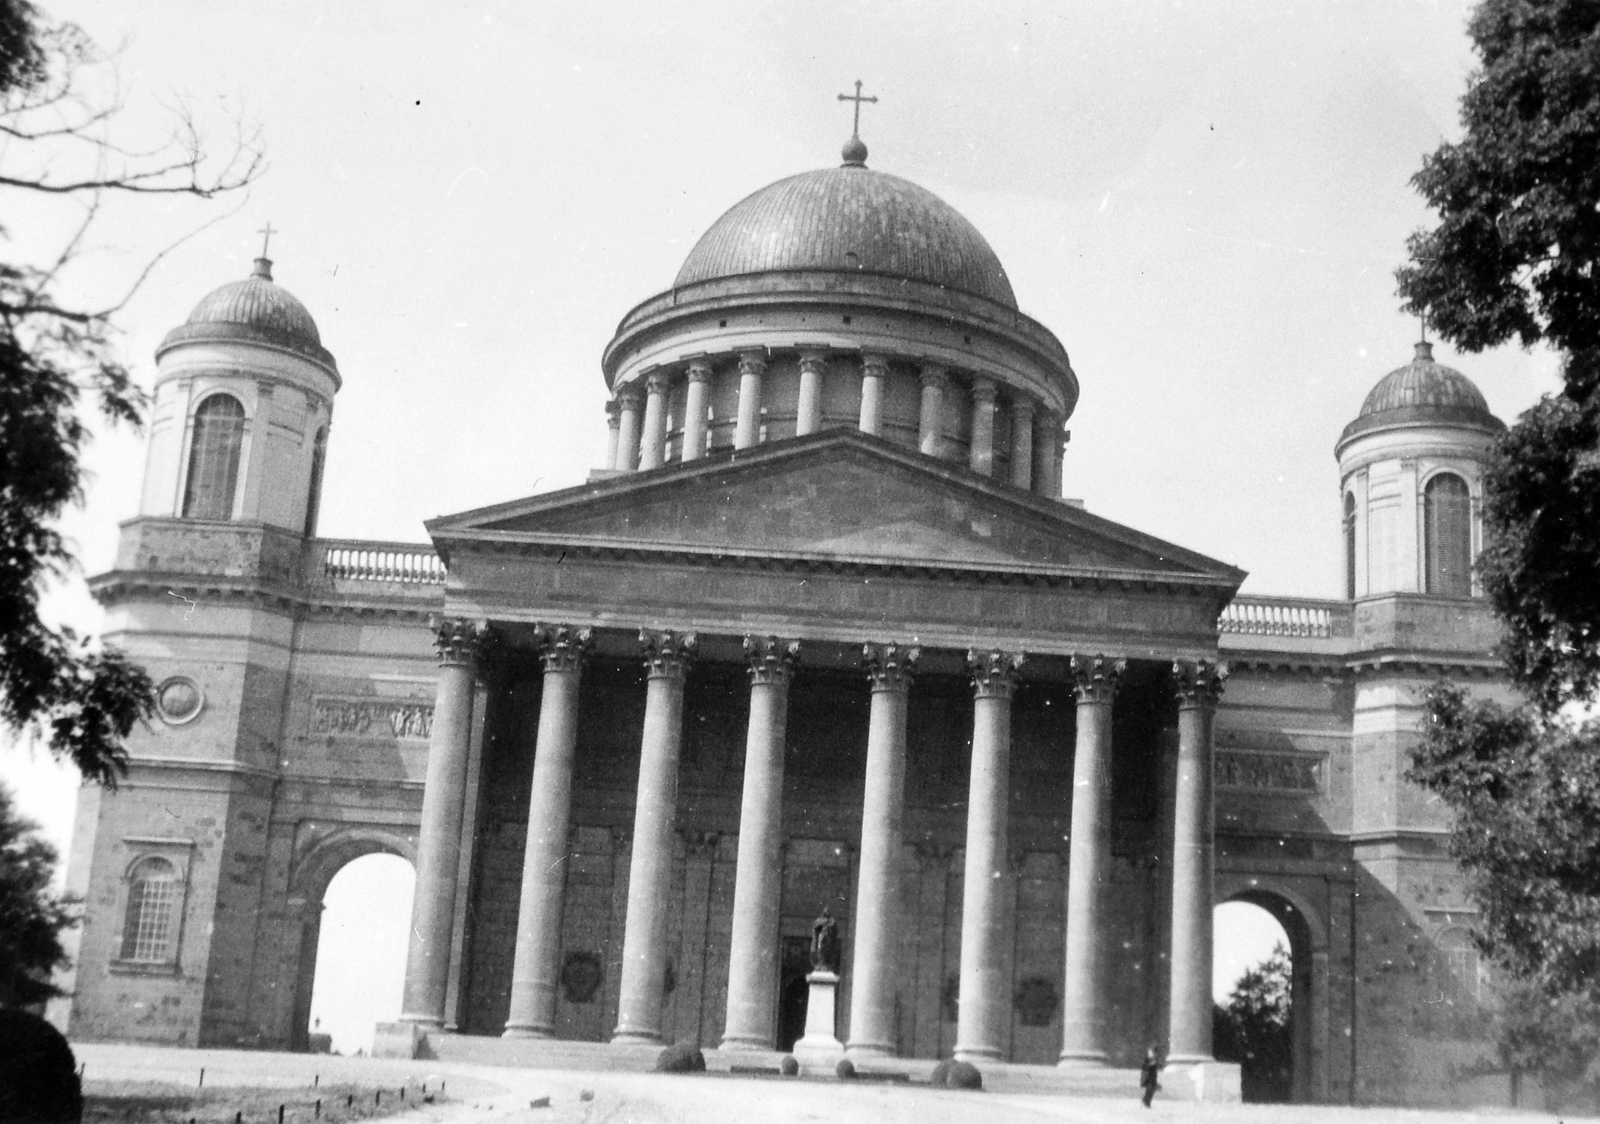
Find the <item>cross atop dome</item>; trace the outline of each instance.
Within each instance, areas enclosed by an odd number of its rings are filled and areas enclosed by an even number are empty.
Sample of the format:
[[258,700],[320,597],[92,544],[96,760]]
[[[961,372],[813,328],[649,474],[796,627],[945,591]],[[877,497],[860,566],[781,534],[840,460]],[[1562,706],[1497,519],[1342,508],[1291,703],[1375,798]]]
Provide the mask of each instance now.
[[264,227],[257,231],[263,235],[263,246],[261,254],[255,261],[252,276],[269,281],[272,281],[271,267],[272,263],[268,255],[271,235],[277,232],[272,227],[269,220]]
[[855,81],[855,93],[851,95],[840,93],[837,100],[854,102],[852,135],[843,148],[842,155],[846,166],[864,167],[868,151],[866,145],[859,139],[859,118],[861,105],[866,102],[875,104],[878,100],[877,96],[863,96],[861,92],[863,84],[859,79]]

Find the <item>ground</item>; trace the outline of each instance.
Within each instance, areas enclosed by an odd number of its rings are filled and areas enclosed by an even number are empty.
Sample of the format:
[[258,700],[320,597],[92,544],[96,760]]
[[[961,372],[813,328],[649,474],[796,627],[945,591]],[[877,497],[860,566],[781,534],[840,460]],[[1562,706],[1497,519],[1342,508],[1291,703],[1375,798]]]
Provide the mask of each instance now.
[[[1132,1074],[1128,1096],[1121,1098],[975,1093],[825,1081],[502,1068],[454,1063],[79,1043],[73,1047],[89,1073],[103,1079],[166,1080],[190,1086],[204,1066],[206,1085],[308,1085],[314,1080],[370,1084],[445,1081],[452,1104],[426,1108],[404,1118],[419,1124],[733,1124],[820,1121],[835,1124],[1110,1124],[1120,1121],[1240,1122],[1247,1124],[1454,1124],[1489,1117],[1512,1124],[1556,1121],[1550,1114],[1491,1110],[1426,1110],[1270,1105],[1199,1105],[1159,1099],[1150,1111],[1140,1107]],[[531,1102],[547,1096],[549,1107],[533,1108]]]

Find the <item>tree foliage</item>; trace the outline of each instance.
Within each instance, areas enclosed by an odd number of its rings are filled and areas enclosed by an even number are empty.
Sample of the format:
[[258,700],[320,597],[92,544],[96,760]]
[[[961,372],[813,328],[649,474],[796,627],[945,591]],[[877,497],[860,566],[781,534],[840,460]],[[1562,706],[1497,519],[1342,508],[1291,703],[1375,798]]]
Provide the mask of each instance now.
[[68,962],[59,937],[62,931],[76,922],[68,900],[51,892],[51,879],[58,859],[54,848],[37,834],[37,825],[17,815],[10,792],[0,785],[0,1007],[32,1005],[61,993],[49,982],[52,971]]
[[60,300],[63,274],[80,255],[109,195],[211,198],[246,187],[262,169],[256,138],[241,130],[222,160],[209,156],[195,122],[181,106],[166,138],[153,147],[127,148],[113,139],[125,106],[120,93],[95,80],[107,63],[75,25],[50,22],[26,0],[0,0],[0,193],[13,214],[20,199],[56,200],[73,210],[73,229],[56,251],[37,261],[15,251],[10,229],[0,228],[9,250],[0,261],[0,724],[13,732],[35,731],[91,779],[113,785],[127,762],[121,742],[153,709],[153,688],[148,676],[120,653],[49,625],[40,615],[44,585],[71,572],[76,558],[55,526],[66,505],[82,501],[83,475],[80,458],[91,431],[81,401],[88,394],[106,423],[139,425],[145,400],[114,348],[112,321],[162,254],[149,261],[120,298],[98,308]]
[[1214,1052],[1218,1060],[1241,1064],[1242,1098],[1249,1102],[1286,1102],[1292,1097],[1293,1059],[1291,1026],[1292,964],[1289,952],[1278,942],[1266,960],[1242,974],[1230,994],[1227,1005],[1214,1008],[1213,1024]]
[[1563,356],[1563,393],[1532,408],[1501,441],[1486,481],[1486,551],[1480,563],[1486,591],[1508,627],[1506,657],[1514,676],[1547,708],[1593,692],[1600,680],[1600,451],[1600,207],[1600,4],[1593,0],[1482,0],[1468,26],[1482,63],[1462,101],[1463,137],[1428,154],[1413,182],[1439,216],[1438,225],[1409,238],[1409,262],[1398,270],[1399,291],[1409,310],[1427,315],[1439,333],[1470,352],[1512,341],[1547,344]]

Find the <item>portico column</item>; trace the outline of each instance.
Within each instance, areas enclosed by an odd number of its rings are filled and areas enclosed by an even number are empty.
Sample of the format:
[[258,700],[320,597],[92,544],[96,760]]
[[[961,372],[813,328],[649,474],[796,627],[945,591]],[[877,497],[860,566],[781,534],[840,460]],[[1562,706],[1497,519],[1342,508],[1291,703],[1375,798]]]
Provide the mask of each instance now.
[[1213,1056],[1211,1013],[1212,934],[1214,878],[1213,727],[1215,709],[1227,671],[1226,666],[1203,661],[1180,661],[1174,665],[1179,707],[1179,738],[1174,810],[1168,1064],[1210,1060]]
[[682,460],[687,461],[697,459],[705,455],[709,388],[712,371],[710,364],[702,359],[690,362],[687,371],[687,387],[683,433]]
[[907,698],[920,649],[890,643],[865,645],[863,656],[871,690],[857,901],[854,915],[853,976],[848,1052],[866,1056],[893,1056],[895,1052],[895,967],[893,954],[904,924],[897,893],[904,804]]
[[607,401],[605,409],[607,417],[607,444],[604,462],[604,467],[613,470],[616,466],[619,443],[619,404],[614,398]]
[[1109,922],[1105,896],[1111,872],[1111,795],[1112,707],[1117,686],[1127,664],[1124,660],[1073,656],[1070,665],[1076,701],[1076,741],[1074,753],[1065,945],[1065,977],[1061,1063],[1108,1061],[1105,1021],[1108,982],[1104,974],[1105,927]]
[[974,471],[987,475],[993,475],[994,463],[994,428],[995,424],[997,391],[994,380],[979,376],[972,379],[972,417],[969,447],[969,467]]
[[741,449],[756,445],[759,440],[759,434],[763,376],[767,366],[762,351],[751,350],[739,353],[740,387],[734,448]]
[[1014,486],[1023,489],[1029,489],[1032,483],[1033,455],[1034,403],[1022,394],[1016,394],[1011,399],[1011,481]]
[[640,425],[640,412],[641,402],[639,390],[636,385],[628,385],[618,391],[616,397],[619,404],[619,423],[618,454],[615,466],[618,470],[631,472],[637,470],[639,463]]
[[507,1037],[549,1037],[553,1031],[561,922],[567,863],[573,765],[578,731],[577,722],[581,671],[591,643],[592,631],[561,625],[538,625],[534,634],[544,669],[532,778],[509,1010],[503,1034]]
[[768,1050],[774,1047],[779,966],[783,771],[788,688],[799,653],[799,643],[771,637],[746,637],[744,641],[751,687],[731,934],[725,1032],[720,1046],[725,1050]]
[[659,1042],[664,988],[666,926],[672,867],[685,674],[697,641],[693,633],[641,631],[648,678],[631,859],[620,984],[618,1023],[611,1042],[646,1044]]
[[953,1056],[962,1061],[996,1060],[1003,1056],[1004,1031],[1011,1009],[1005,956],[1009,929],[1004,897],[1007,857],[1011,704],[1023,655],[998,651],[968,652],[967,660],[974,688],[974,711],[965,857],[957,1035]]
[[478,663],[488,634],[486,623],[444,618],[435,622],[435,641],[440,665],[420,820],[415,886],[401,1020],[435,1028],[443,1027],[459,862],[473,700]]
[[877,436],[882,434],[882,398],[885,380],[887,376],[887,359],[881,355],[864,354],[862,358],[862,377],[859,431]]
[[641,470],[651,469],[660,466],[664,460],[667,419],[667,395],[671,379],[665,370],[657,370],[650,373],[647,378],[647,396],[645,408],[640,466]]
[[1059,490],[1055,478],[1052,463],[1059,465],[1059,452],[1062,421],[1058,412],[1046,409],[1035,412],[1034,458],[1032,487],[1034,492],[1049,498],[1059,498]]
[[921,400],[919,420],[919,449],[924,455],[937,456],[941,454],[943,438],[944,392],[948,381],[944,368],[936,364],[925,364],[921,371]]
[[816,432],[821,428],[821,416],[823,381],[827,365],[826,352],[810,350],[800,353],[800,382],[798,396],[797,423],[796,436],[802,436]]

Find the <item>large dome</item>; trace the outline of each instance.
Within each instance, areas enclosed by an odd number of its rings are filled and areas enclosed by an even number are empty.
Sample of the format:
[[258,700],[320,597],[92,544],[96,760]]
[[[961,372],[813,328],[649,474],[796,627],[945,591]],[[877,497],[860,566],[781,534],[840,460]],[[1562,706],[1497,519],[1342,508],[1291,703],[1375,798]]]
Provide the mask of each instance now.
[[332,355],[322,347],[318,328],[310,313],[296,297],[272,281],[270,261],[261,257],[250,277],[223,285],[204,297],[195,307],[184,324],[170,333],[163,342],[162,348],[183,342],[214,338],[240,339],[271,344],[289,349],[331,367],[335,364]]
[[1384,376],[1368,394],[1356,419],[1345,428],[1340,440],[1341,444],[1361,433],[1404,425],[1455,424],[1498,432],[1505,427],[1491,412],[1483,395],[1467,376],[1434,360],[1430,342],[1417,343],[1414,360]]
[[852,163],[791,176],[759,190],[732,207],[699,239],[677,275],[675,287],[735,276],[773,271],[807,270],[869,273],[924,282],[984,297],[1015,310],[1018,305],[1001,262],[976,228],[938,196],[908,181]]

